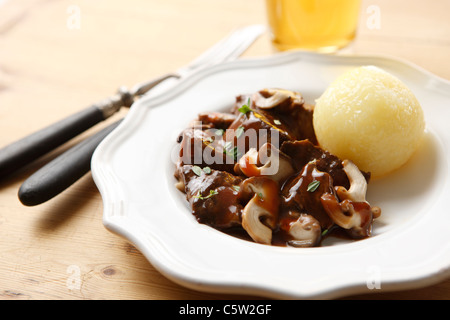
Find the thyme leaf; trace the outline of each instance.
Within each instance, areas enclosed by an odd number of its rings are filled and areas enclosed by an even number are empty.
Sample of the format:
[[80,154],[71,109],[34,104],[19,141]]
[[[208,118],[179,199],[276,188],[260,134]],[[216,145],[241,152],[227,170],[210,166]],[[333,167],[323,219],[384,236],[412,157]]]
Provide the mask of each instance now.
[[250,105],[251,107],[251,101],[249,97],[248,100],[247,104],[242,105],[238,110],[239,111],[244,114],[246,114],[250,111],[251,111]]
[[202,172],[202,169],[198,166],[194,166],[193,165],[192,170],[197,176],[201,176]]
[[210,174],[211,172],[211,168],[209,167],[204,167],[203,170],[204,173],[205,171],[205,174]]
[[320,181],[315,180],[313,181],[312,182],[308,184],[307,190],[308,192],[312,192],[316,191],[320,184]]

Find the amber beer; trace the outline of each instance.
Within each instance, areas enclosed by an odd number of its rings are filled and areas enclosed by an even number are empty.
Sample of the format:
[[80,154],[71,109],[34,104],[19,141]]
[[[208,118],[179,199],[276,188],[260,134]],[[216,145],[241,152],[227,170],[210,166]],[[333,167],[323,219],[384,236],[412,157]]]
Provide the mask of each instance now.
[[280,50],[301,49],[323,52],[333,52],[347,45],[354,39],[356,32],[360,7],[360,0],[266,0],[268,20],[272,35],[272,41],[276,48]]

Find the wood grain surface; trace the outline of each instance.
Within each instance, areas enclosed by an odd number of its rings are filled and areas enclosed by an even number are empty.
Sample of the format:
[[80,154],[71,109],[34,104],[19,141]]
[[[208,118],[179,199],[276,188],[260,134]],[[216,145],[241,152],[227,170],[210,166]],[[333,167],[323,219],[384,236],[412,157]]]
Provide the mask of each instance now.
[[[85,0],[2,0],[0,4],[0,148],[114,93],[120,85],[131,86],[138,82],[164,74],[186,64],[236,27],[257,23],[267,23],[263,0],[132,0],[128,1],[106,0],[89,1]],[[41,205],[26,208],[18,201],[17,192],[22,182],[45,163],[76,143],[126,114],[126,109],[0,182],[0,299],[57,300],[178,299],[253,299],[258,297],[215,294],[194,291],[178,285],[162,276],[133,245],[106,230],[102,223],[102,199],[89,173],[57,197]],[[450,0],[423,1],[419,0],[363,0],[357,39],[342,52],[360,54],[381,54],[405,59],[445,79],[450,79],[450,19]],[[345,299],[450,299],[450,279],[427,287],[395,292],[379,292],[375,290]],[[271,55],[274,51],[266,33],[243,55],[250,56]],[[371,8],[379,8],[379,25],[370,24]]]

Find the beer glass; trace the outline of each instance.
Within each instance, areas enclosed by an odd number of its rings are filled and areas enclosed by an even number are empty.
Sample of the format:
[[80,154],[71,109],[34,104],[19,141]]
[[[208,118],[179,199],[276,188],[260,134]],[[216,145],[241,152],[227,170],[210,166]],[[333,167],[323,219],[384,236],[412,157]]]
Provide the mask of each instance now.
[[266,7],[269,25],[271,32],[273,45],[279,50],[302,49],[320,52],[334,52],[346,46],[354,39],[357,28],[360,6],[360,0],[266,0]]

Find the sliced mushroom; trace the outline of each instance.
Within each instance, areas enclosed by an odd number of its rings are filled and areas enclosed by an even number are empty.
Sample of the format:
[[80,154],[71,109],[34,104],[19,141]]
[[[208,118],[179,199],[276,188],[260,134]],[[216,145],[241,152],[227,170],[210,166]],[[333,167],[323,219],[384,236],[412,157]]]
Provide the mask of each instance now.
[[[348,178],[350,183],[350,187],[348,190],[341,186],[334,187],[338,196],[341,201],[346,200],[350,200],[354,202],[366,202],[367,185],[367,181],[359,169],[352,161],[348,160],[344,160],[342,163],[344,170]],[[374,216],[374,218],[378,218],[381,213],[381,209],[378,207],[371,207],[371,210]]]
[[329,193],[325,193],[321,197],[322,204],[329,215],[337,225],[345,229],[350,230],[350,234],[355,238],[366,237],[370,236],[371,232],[371,227],[373,218],[370,206],[367,202],[354,202],[348,199],[341,202],[333,195]]
[[342,163],[344,170],[348,178],[350,183],[350,187],[348,190],[342,186],[338,186],[335,188],[338,195],[341,200],[349,199],[353,201],[363,202],[367,200],[365,198],[367,190],[367,184],[366,180],[362,174],[359,169],[352,161],[348,160],[344,160]]
[[243,155],[235,166],[234,169],[237,174],[243,174],[248,177],[257,176],[266,176],[280,183],[290,176],[295,172],[290,157],[289,157],[280,151],[270,143],[266,143],[258,151],[254,148],[251,148],[244,156]]
[[292,219],[287,225],[287,233],[292,239],[286,242],[289,246],[298,247],[312,247],[317,245],[320,240],[321,236],[321,230],[320,223],[312,216],[303,212],[296,220]]
[[240,192],[243,197],[252,197],[242,211],[242,226],[256,243],[271,244],[272,240],[272,231],[276,226],[280,201],[278,195],[278,183],[269,178],[261,177],[252,177],[243,181],[240,187]]
[[361,172],[355,164],[348,160],[343,160],[343,166],[350,182],[350,187],[348,190],[341,186],[335,187],[336,195],[329,193],[324,193],[321,197],[322,204],[327,213],[337,225],[347,230],[350,235],[355,238],[361,238],[370,236],[371,232],[373,219],[379,216],[381,212],[380,207],[372,207],[366,200],[367,183]]
[[255,101],[255,106],[262,109],[269,109],[273,108],[282,103],[291,97],[295,101],[300,103],[303,102],[303,97],[299,93],[288,90],[282,89],[265,89],[255,95],[254,99]]

